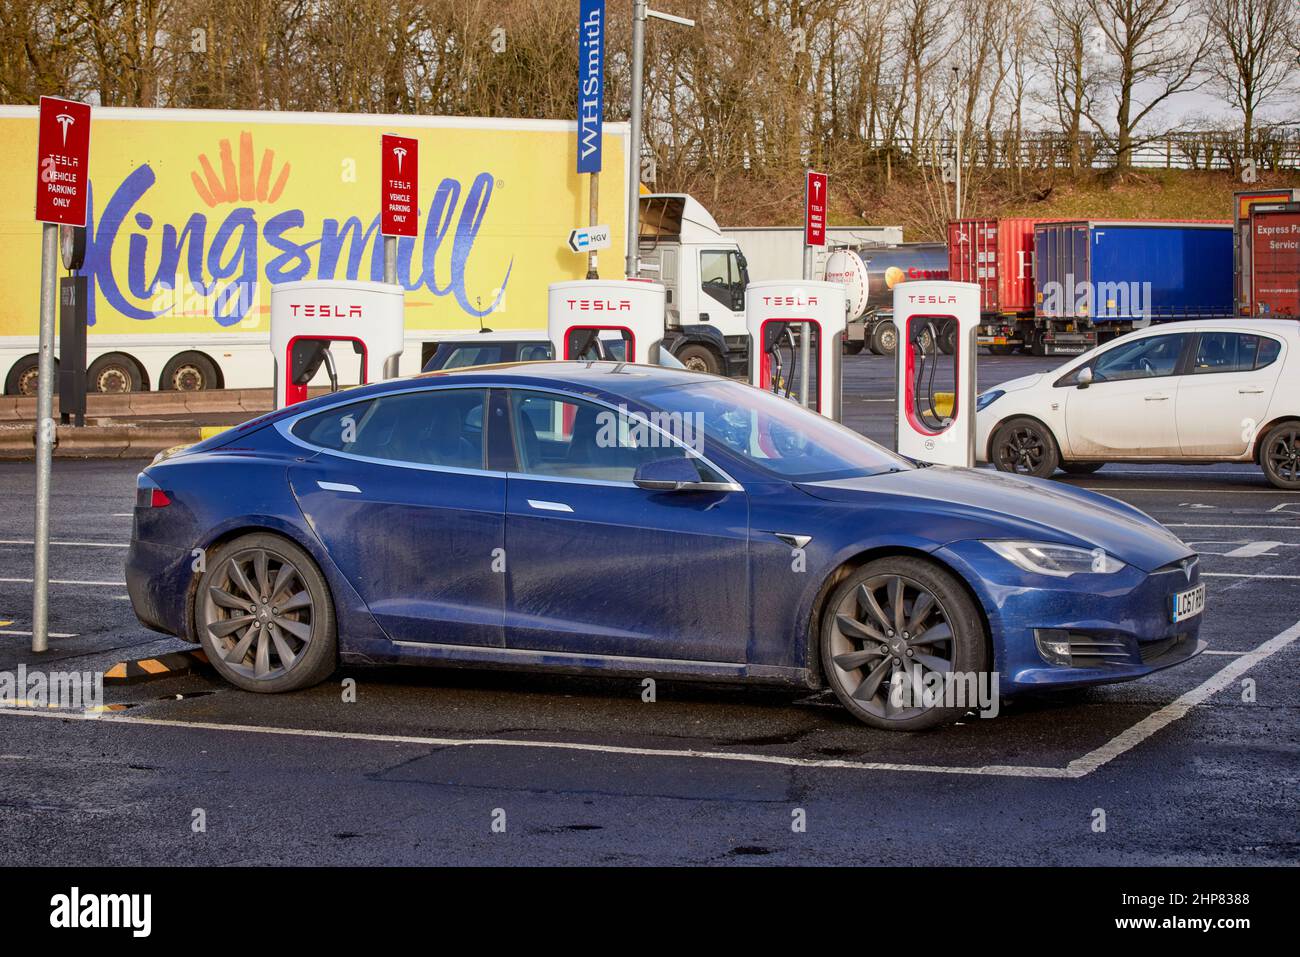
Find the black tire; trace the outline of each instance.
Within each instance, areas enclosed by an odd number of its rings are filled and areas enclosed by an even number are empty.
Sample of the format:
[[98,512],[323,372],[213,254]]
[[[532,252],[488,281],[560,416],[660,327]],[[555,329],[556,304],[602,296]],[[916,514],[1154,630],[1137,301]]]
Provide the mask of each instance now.
[[722,370],[722,363],[720,358],[714,350],[706,346],[698,344],[689,344],[676,351],[675,356],[688,370],[713,374],[720,374]]
[[1260,446],[1260,462],[1266,477],[1273,486],[1286,490],[1300,490],[1300,422],[1291,421],[1282,423],[1269,430]]
[[869,346],[872,352],[877,355],[890,356],[894,355],[897,347],[897,330],[891,321],[878,321],[873,326],[870,333]]
[[939,331],[939,351],[945,355],[953,355],[956,350],[956,344],[958,331],[956,323],[951,321],[944,324],[943,328]]
[[219,377],[215,364],[206,356],[201,353],[191,352],[174,356],[164,368],[161,380],[158,384],[160,390],[184,392],[198,392],[219,388]]
[[[8,374],[5,385],[5,395],[33,396],[37,395],[39,380],[39,360],[37,356],[33,355],[25,357],[15,364]],[[56,358],[54,369],[58,371],[58,362]]]
[[227,681],[244,690],[262,693],[286,692],[312,686],[327,678],[337,666],[336,622],[329,587],[311,557],[296,544],[271,533],[252,533],[226,543],[207,556],[206,569],[199,582],[194,604],[194,632],[210,662]]
[[143,378],[139,367],[134,360],[123,354],[111,353],[97,359],[91,364],[87,373],[87,393],[96,393],[120,394],[140,391],[143,387]]
[[[969,708],[945,707],[904,699],[902,681],[915,669],[977,674],[984,683],[989,666],[988,642],[982,618],[969,593],[951,573],[928,561],[908,556],[891,556],[868,562],[848,576],[833,592],[821,621],[820,649],[823,672],[831,689],[850,713],[870,726],[887,730],[914,731],[949,723],[961,717]],[[930,604],[921,609],[922,595],[928,595]],[[890,691],[895,681],[901,682],[892,697]]]
[[1037,331],[1027,336],[1024,347],[1024,351],[1028,354],[1037,357],[1046,357],[1048,353],[1047,350],[1047,345],[1043,335]]
[[1059,448],[1049,428],[1036,420],[1024,417],[1012,419],[999,425],[990,444],[990,459],[997,469],[1006,472],[1045,478],[1053,475],[1060,463]]
[[844,341],[844,353],[848,355],[857,355],[863,352],[866,345],[865,341],[862,340]]
[[1075,475],[1086,475],[1093,474],[1101,468],[1104,463],[1094,462],[1065,462],[1060,464],[1060,468],[1068,474]]
[[989,354],[993,356],[1008,356],[1013,354],[1017,351],[1017,347],[1013,345],[995,345],[988,345]]

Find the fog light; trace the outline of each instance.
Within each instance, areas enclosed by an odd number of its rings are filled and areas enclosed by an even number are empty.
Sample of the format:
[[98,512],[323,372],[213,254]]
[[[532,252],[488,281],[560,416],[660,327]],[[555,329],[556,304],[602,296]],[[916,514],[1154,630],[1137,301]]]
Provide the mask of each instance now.
[[1041,656],[1049,663],[1070,666],[1071,662],[1071,655],[1069,635],[1068,631],[1061,629],[1035,629],[1035,640]]

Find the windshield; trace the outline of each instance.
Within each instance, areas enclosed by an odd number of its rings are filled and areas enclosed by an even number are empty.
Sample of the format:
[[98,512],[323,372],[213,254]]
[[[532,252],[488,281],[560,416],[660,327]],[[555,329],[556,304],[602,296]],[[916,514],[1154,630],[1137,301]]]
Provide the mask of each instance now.
[[703,379],[700,383],[682,384],[647,392],[637,397],[649,405],[702,428],[707,441],[724,447],[760,471],[785,480],[805,482],[852,478],[911,468],[908,461],[834,421],[769,392],[742,383]]

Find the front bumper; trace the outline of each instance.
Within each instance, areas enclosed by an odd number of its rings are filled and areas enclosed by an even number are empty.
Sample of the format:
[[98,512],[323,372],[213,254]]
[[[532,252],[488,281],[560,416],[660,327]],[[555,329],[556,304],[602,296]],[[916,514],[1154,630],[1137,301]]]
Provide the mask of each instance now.
[[[1205,612],[1185,622],[1171,622],[1172,596],[1199,584],[1199,564],[1193,565],[1189,576],[1177,563],[1149,573],[1129,565],[1114,574],[1078,574],[1062,579],[1022,571],[975,540],[947,545],[935,554],[960,572],[974,590],[988,618],[1000,691],[1005,694],[1039,688],[1065,688],[1132,680],[1191,659],[1207,647],[1198,635]],[[1071,664],[1050,663],[1039,650],[1034,632],[1046,629],[1067,633],[1072,651]]]

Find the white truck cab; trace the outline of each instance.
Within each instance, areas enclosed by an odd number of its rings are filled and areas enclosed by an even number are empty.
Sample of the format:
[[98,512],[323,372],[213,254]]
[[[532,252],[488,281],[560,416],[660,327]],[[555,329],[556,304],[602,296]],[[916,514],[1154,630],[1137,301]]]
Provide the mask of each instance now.
[[640,277],[660,283],[665,289],[665,346],[689,369],[725,375],[746,375],[748,370],[748,334],[745,315],[745,291],[749,283],[747,264],[737,242],[726,238],[707,209],[687,194],[650,194],[640,197]]

